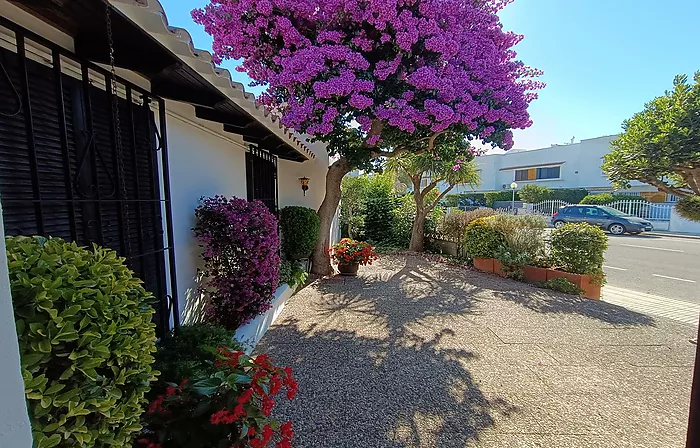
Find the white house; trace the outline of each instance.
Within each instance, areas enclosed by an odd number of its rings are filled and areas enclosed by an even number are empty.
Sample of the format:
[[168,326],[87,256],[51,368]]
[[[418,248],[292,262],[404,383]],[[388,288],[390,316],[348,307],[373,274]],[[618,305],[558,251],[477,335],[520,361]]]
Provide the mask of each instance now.
[[[278,120],[256,105],[254,96],[232,80],[228,71],[213,65],[210,52],[196,49],[187,30],[169,26],[165,12],[157,0],[74,0],[70,2],[0,0],[0,251],[4,252],[4,235],[51,235],[87,244],[94,242],[117,250],[158,299],[157,318],[161,333],[178,322],[197,319],[200,306],[196,292],[199,248],[191,230],[194,224],[193,212],[201,196],[223,195],[262,200],[273,212],[289,204],[317,208],[323,199],[328,157],[324,147],[310,144],[304,138],[282,127]],[[30,448],[31,437],[20,370],[6,259],[0,256],[0,357],[0,447]],[[109,50],[113,50],[118,100],[111,93],[112,67]],[[299,178],[310,178],[310,188],[304,196]]]
[[[481,183],[475,192],[486,192],[504,190],[510,190],[513,180],[518,184],[518,188],[528,184],[541,184],[553,189],[566,188],[583,188],[593,192],[611,192],[615,189],[601,169],[604,155],[610,152],[610,143],[619,136],[613,135],[582,140],[577,143],[562,145],[555,145],[545,148],[529,150],[514,149],[501,154],[491,154],[477,157],[476,162],[480,171]],[[656,188],[634,180],[630,189],[621,192],[627,194],[648,196],[650,200],[661,202],[666,200],[665,194],[659,194]],[[470,187],[460,185],[453,190],[456,192],[472,192]]]

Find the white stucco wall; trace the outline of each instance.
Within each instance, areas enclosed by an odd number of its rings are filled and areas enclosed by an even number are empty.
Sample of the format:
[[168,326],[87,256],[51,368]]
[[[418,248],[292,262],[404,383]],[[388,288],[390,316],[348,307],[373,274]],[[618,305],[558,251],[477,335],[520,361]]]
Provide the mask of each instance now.
[[695,234],[700,235],[700,222],[692,221],[684,218],[678,214],[674,207],[673,208],[668,230],[671,232],[686,233]]
[[[278,191],[280,208],[292,205],[304,206],[317,210],[324,197],[325,191],[325,178],[327,170],[327,166],[317,159],[308,160],[302,163],[285,160],[280,159],[278,163]],[[302,176],[309,178],[309,190],[304,194],[301,188],[301,184],[299,180]]]
[[0,258],[0,360],[0,398],[0,441],[0,447],[25,448],[30,448],[32,444],[31,429],[25,400],[23,380],[21,376],[19,352],[9,282],[5,243],[4,227],[2,219],[2,211],[0,206],[0,254],[4,254]]
[[[482,192],[503,190],[505,185],[507,190],[515,177],[514,170],[504,168],[523,167],[537,167],[537,165],[563,162],[560,169],[560,178],[528,181],[517,181],[519,188],[528,184],[541,184],[553,189],[558,188],[613,189],[612,185],[602,171],[603,156],[610,152],[610,143],[618,137],[615,135],[583,140],[578,143],[531,150],[512,150],[503,154],[494,154],[477,157],[476,162],[481,172],[481,184],[475,191]],[[633,181],[631,191],[656,191],[656,189],[645,184]],[[470,192],[471,188],[460,186],[454,191],[463,192]]]
[[173,231],[180,313],[184,323],[198,320],[201,316],[201,301],[197,294],[197,268],[200,264],[200,249],[191,229],[195,225],[194,212],[202,196],[222,195],[228,197],[246,198],[245,148],[241,142],[236,142],[235,135],[228,136],[222,130],[217,132],[216,125],[195,118],[191,107],[180,103],[168,102],[166,107],[169,113],[167,117],[167,128],[173,222]]

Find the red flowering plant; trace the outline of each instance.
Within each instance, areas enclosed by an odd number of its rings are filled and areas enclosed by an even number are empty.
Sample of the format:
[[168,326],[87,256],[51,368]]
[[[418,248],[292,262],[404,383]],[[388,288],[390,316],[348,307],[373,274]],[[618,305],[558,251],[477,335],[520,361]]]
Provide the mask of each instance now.
[[372,264],[372,261],[378,259],[373,247],[369,243],[357,241],[347,238],[343,238],[337,243],[333,245],[329,252],[331,254],[331,258],[338,264],[351,264],[358,263],[363,265]]
[[150,404],[145,414],[146,428],[136,443],[136,448],[180,448],[197,446],[203,448],[261,448],[271,446],[275,442],[277,448],[290,448],[294,433],[291,422],[281,423],[270,416],[277,396],[284,388],[288,399],[293,399],[298,389],[290,367],[281,368],[274,365],[265,353],[252,358],[243,352],[223,347],[218,349],[216,366],[220,369],[206,378],[185,380],[180,384],[169,383],[165,393],[155,398]]

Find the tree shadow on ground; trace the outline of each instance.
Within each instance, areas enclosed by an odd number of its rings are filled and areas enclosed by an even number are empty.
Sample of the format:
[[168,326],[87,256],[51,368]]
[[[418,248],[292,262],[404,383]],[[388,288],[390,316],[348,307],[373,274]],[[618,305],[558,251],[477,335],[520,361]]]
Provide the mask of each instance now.
[[439,320],[471,312],[478,300],[455,283],[441,281],[423,267],[419,259],[409,259],[399,271],[379,271],[374,275],[349,278],[336,277],[319,282],[314,287],[317,292],[313,298],[300,296],[304,309],[293,310],[292,315],[270,329],[257,349],[268,352],[277,363],[294,366],[300,387],[299,397],[289,404],[280,404],[280,416],[294,419],[296,447],[464,447],[468,441],[477,438],[480,431],[494,424],[490,411],[496,407],[504,413],[518,411],[501,399],[488,399],[479,389],[466,367],[475,356],[471,350],[442,344],[443,337],[455,337],[455,332]]
[[484,393],[470,370],[488,348],[502,344],[478,319],[483,312],[498,313],[498,309],[486,305],[505,300],[540,313],[565,313],[622,325],[653,325],[653,320],[647,316],[605,303],[561,295],[516,282],[466,270],[451,268],[413,256],[387,257],[371,270],[363,270],[358,278],[331,277],[321,280],[301,291],[289,304],[280,321],[271,328],[258,346],[257,351],[270,353],[276,363],[294,367],[300,387],[299,397],[290,403],[280,400],[277,416],[294,420],[296,447],[431,447],[462,448],[496,423],[493,416],[519,413],[520,409],[502,399]]

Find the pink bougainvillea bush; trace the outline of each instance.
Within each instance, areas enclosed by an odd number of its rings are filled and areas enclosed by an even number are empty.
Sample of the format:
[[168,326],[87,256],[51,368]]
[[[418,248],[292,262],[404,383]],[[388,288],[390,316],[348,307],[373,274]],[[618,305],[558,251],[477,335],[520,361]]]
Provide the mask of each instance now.
[[229,199],[219,196],[203,199],[194,212],[198,222],[193,230],[203,248],[204,274],[207,279],[203,287],[209,297],[207,309],[207,315],[210,320],[227,328],[234,330],[270,308],[272,297],[278,285],[280,259],[278,254],[280,241],[277,230],[278,224],[276,218],[261,201],[248,201],[237,198]]
[[398,147],[405,151],[424,151],[437,142],[434,137],[448,133],[498,144],[507,149],[513,145],[511,129],[529,127],[531,122],[526,108],[543,84],[535,79],[541,73],[517,60],[513,48],[523,37],[503,30],[497,14],[510,0],[212,0],[207,7],[192,11],[193,18],[213,37],[214,60],[241,59],[238,69],[247,73],[256,83],[269,86],[260,98],[265,104],[281,113],[283,124],[329,142],[329,150],[347,156],[347,131],[359,125],[364,143],[374,157],[394,153]]

